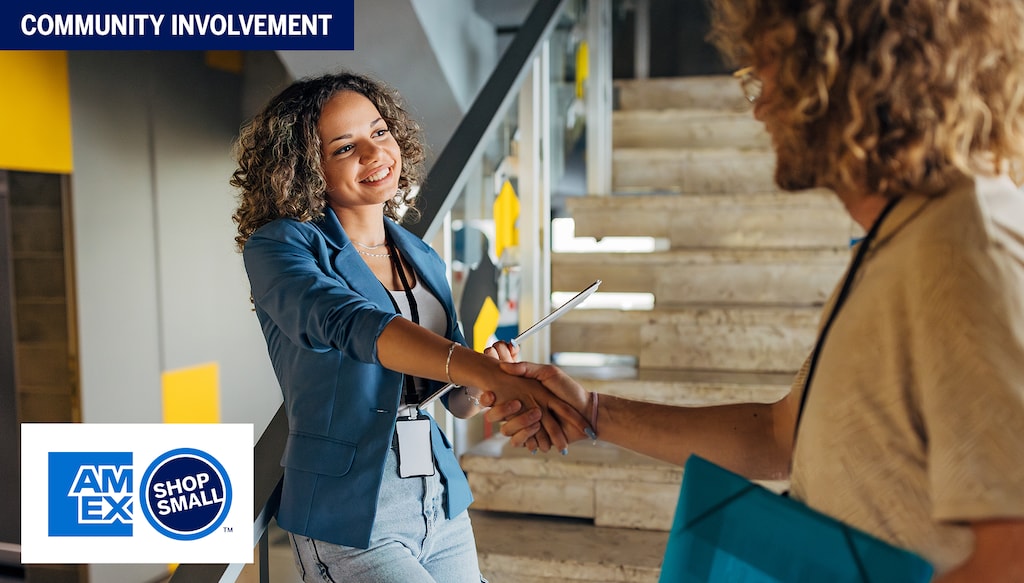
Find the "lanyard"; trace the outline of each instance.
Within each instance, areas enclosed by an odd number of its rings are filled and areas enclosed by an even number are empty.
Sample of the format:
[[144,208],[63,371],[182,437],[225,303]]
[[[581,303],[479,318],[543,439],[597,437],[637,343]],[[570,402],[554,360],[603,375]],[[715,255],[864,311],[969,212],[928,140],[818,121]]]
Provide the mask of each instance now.
[[876,237],[882,222],[898,202],[900,198],[892,198],[886,205],[860,244],[837,296],[832,310],[819,335],[812,353],[800,403],[795,427],[794,446],[813,378],[821,351],[827,335],[840,309],[847,298],[856,274],[871,244]]
[[[397,249],[389,235],[385,232],[385,240],[393,269],[397,272],[410,307],[410,318],[413,323],[419,325],[419,313],[415,297],[407,279],[403,265],[398,256]],[[404,375],[405,404],[414,404],[419,402],[418,392],[415,385],[415,379],[409,375]],[[389,299],[391,299],[394,308],[397,313],[401,314],[400,308],[389,290],[387,290]]]

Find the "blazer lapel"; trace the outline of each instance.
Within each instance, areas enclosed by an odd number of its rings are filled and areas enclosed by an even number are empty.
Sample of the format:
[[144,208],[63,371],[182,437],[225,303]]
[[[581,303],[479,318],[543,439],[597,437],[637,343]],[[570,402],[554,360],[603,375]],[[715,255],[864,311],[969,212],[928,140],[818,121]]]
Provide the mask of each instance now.
[[324,211],[324,217],[313,222],[324,235],[328,246],[336,250],[330,264],[336,276],[345,281],[352,290],[370,300],[379,307],[388,311],[394,311],[393,304],[386,290],[359,255],[356,249],[342,227],[335,213],[329,208]]
[[[328,245],[337,251],[332,261],[333,270],[337,276],[347,282],[353,290],[374,302],[378,307],[390,311],[394,311],[394,305],[386,290],[362,259],[342,227],[333,211],[326,209],[323,217],[314,223],[324,235]],[[400,250],[416,273],[418,281],[425,285],[441,302],[450,323],[454,319],[447,301],[443,301],[447,294],[447,283],[444,270],[430,268],[437,260],[424,242],[413,234],[390,219],[385,218],[384,223],[388,234]]]

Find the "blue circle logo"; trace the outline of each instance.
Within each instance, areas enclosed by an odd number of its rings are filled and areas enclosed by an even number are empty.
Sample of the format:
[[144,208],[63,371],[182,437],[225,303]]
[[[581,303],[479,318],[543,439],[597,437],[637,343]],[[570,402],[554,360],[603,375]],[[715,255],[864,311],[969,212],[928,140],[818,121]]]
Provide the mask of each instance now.
[[178,540],[193,540],[201,538],[216,530],[226,518],[231,502],[231,487],[229,478],[223,466],[209,454],[197,449],[182,448],[169,451],[156,459],[147,469],[142,479],[141,505],[144,515],[155,529],[170,538]]

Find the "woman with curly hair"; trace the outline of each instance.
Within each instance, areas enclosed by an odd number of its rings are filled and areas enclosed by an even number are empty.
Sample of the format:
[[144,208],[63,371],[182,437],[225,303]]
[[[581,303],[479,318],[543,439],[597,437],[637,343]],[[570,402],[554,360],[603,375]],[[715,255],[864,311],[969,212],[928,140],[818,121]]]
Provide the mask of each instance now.
[[[303,581],[450,582],[482,581],[467,508],[473,497],[449,441],[431,417],[416,406],[443,382],[485,388],[502,397],[557,410],[584,426],[583,417],[555,399],[536,382],[503,373],[494,346],[484,356],[464,346],[442,260],[429,246],[399,225],[400,218],[415,212],[410,206],[424,156],[417,125],[408,117],[396,94],[381,83],[361,75],[342,73],[297,81],[270,101],[264,110],[243,127],[236,146],[238,166],[230,182],[242,192],[234,217],[255,308],[284,397],[290,431],[282,461],[285,475],[277,521],[290,535]],[[481,411],[474,389],[458,389],[441,400],[455,416],[466,418]],[[541,445],[565,450],[567,440],[550,413]],[[502,347],[501,358],[515,358]]]
[[[1024,3],[1019,0],[714,0],[713,39],[737,65],[755,117],[765,124],[777,156],[776,181],[782,189],[831,188],[867,235],[856,246],[848,273],[826,307],[817,345],[785,398],[776,403],[693,408],[663,406],[586,393],[558,368],[522,364],[502,366],[537,379],[582,411],[597,410],[595,428],[601,438],[681,465],[693,452],[752,478],[790,478],[792,496],[816,509],[927,559],[941,581],[1024,581],[1024,303],[1024,196],[1012,178],[1024,158]],[[523,413],[502,428],[521,444],[537,426]],[[510,415],[499,405],[486,414],[491,421]]]

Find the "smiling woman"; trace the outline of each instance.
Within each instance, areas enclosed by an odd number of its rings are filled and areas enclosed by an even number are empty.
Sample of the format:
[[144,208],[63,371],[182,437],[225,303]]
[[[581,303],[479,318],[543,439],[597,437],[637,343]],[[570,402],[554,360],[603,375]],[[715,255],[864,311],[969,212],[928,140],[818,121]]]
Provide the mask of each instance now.
[[[488,389],[504,402],[515,399],[545,411],[544,449],[568,445],[549,408],[559,408],[583,430],[584,419],[534,381],[504,374],[497,359],[514,360],[515,352],[493,346],[485,356],[466,348],[458,323],[443,261],[432,248],[399,224],[399,217],[410,218],[413,186],[418,181],[423,154],[417,125],[409,119],[393,91],[366,77],[347,73],[300,80],[272,100],[241,132],[237,147],[238,167],[230,182],[242,192],[235,218],[254,305],[284,398],[290,432],[281,464],[285,467],[278,524],[290,532],[299,570],[305,580],[482,582],[467,508],[473,497],[449,441],[431,417],[420,411],[422,400],[445,382]],[[456,416],[467,417],[480,412],[476,388],[464,388],[442,397],[442,403]]]

